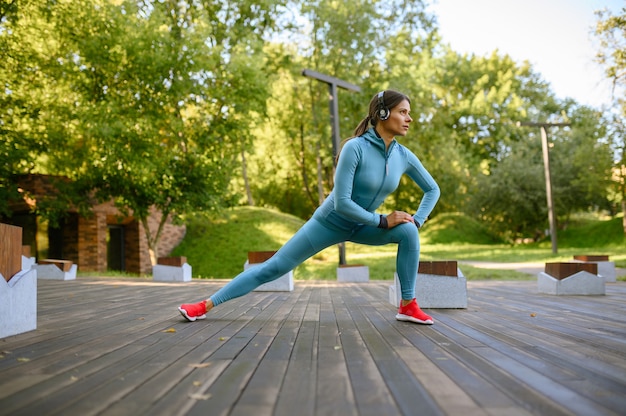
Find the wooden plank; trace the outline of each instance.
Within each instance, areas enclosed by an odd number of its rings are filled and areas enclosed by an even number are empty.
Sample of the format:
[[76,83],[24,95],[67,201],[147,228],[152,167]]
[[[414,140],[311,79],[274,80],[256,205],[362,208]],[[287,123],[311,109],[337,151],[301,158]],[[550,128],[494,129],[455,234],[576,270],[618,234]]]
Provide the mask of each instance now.
[[568,277],[581,271],[585,271],[595,275],[597,275],[597,269],[598,267],[596,263],[587,263],[565,262],[550,262],[545,264],[545,273],[559,280],[564,279]]
[[318,345],[318,355],[317,359],[318,367],[316,406],[316,414],[327,414],[356,415],[355,398],[351,386],[347,366],[343,352],[335,315],[328,288],[321,288],[320,301]]
[[418,273],[424,274],[428,274],[444,276],[458,277],[458,266],[457,261],[420,261],[418,268]]
[[250,251],[252,252],[248,252],[248,260],[249,264],[253,264],[262,263],[264,262],[273,256],[276,252],[277,251]]
[[576,260],[588,262],[594,262],[609,261],[609,256],[607,255],[575,255],[572,257]]
[[335,310],[342,348],[350,378],[350,383],[354,392],[357,408],[360,414],[388,415],[396,414],[400,412],[386,383],[378,369],[377,365],[351,315],[358,308],[359,294],[352,293],[356,296],[347,296],[343,294],[333,297],[333,304],[336,305]]
[[290,356],[283,383],[274,411],[275,416],[288,416],[293,415],[294,409],[298,409],[298,415],[311,416],[315,415],[316,382],[317,378],[317,349],[319,326],[319,292],[309,288],[304,291],[302,297],[305,307],[304,314],[300,322],[300,327]]
[[58,267],[61,271],[65,272],[69,272],[73,263],[73,262],[69,260],[53,259],[43,259],[38,261],[38,263],[44,265],[54,265]]
[[[386,341],[397,330],[386,322],[383,324],[375,315],[367,318],[356,310],[351,309],[351,315],[361,335],[386,382],[387,386],[402,414],[416,414],[416,403],[419,403],[419,415],[436,415],[441,414],[441,410],[417,378],[403,362],[403,357]],[[394,311],[390,316],[396,316]]]
[[225,284],[221,282],[156,283],[145,279],[80,279],[70,282],[41,281],[38,285],[38,308],[42,316],[37,330],[0,340],[0,415],[60,414],[103,415],[132,414],[268,414],[277,415],[360,414],[444,414],[482,415],[487,414],[621,414],[626,406],[626,319],[622,309],[626,299],[626,283],[607,284],[607,296],[552,296],[536,294],[536,282],[468,282],[469,304],[467,310],[428,310],[435,319],[433,327],[395,321],[396,309],[387,302],[388,282],[372,281],[367,283],[299,282],[294,293],[256,292],[218,306],[203,320],[188,324],[176,311],[178,301],[192,301]]
[[[307,304],[300,301],[300,297],[287,296],[285,302],[275,314],[278,319],[269,321],[259,333],[260,335],[267,336],[272,338],[271,344],[246,387],[240,398],[233,407],[230,415],[235,416],[240,415],[245,416],[253,413],[272,414],[277,402],[285,376],[300,324]],[[299,290],[299,296],[303,291]]]
[[4,223],[0,223],[0,272],[7,282],[17,273],[21,270],[22,235],[22,228]]
[[182,267],[186,262],[187,264],[187,258],[184,256],[180,256],[176,257],[159,257],[157,260],[157,264],[178,267]]

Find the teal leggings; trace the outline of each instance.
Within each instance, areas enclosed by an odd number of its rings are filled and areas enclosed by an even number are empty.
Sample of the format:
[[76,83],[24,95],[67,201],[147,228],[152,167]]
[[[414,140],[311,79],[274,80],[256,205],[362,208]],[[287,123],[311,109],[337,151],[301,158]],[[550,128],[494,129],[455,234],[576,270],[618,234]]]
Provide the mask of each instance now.
[[398,225],[390,229],[383,229],[362,225],[356,225],[352,228],[340,227],[323,220],[313,217],[273,256],[265,262],[257,266],[249,268],[241,273],[210,297],[215,306],[234,298],[242,296],[250,292],[262,284],[272,281],[287,273],[318,252],[332,245],[347,241],[370,245],[384,245],[390,243],[398,243],[398,248],[396,263],[396,269],[400,282],[403,299],[409,300],[415,298],[415,284],[419,259],[420,247],[418,229],[413,223],[406,223]]

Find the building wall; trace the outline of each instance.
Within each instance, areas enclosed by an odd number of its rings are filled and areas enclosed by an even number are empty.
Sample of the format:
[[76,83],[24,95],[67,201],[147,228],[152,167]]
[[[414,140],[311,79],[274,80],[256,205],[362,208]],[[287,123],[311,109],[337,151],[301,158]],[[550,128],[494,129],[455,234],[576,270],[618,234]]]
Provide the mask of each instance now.
[[78,246],[74,262],[77,263],[79,270],[90,271],[97,271],[102,272],[107,270],[107,231],[106,214],[102,212],[95,212],[93,216],[89,217],[79,217],[77,230]]
[[[151,274],[152,268],[146,235],[143,228],[137,219],[131,216],[123,216],[111,202],[92,206],[92,215],[84,217],[73,211],[63,222],[63,258],[75,262],[81,271],[103,272],[107,270],[107,248],[108,224],[120,224],[124,226],[124,240],[125,270],[131,273]],[[44,175],[25,175],[19,185],[28,193],[23,202],[16,203],[12,208],[15,212],[25,212],[34,208],[38,197],[49,197],[55,193],[53,183],[57,178]],[[171,252],[183,239],[186,231],[186,227],[173,225],[169,219],[162,232],[158,248],[158,256],[168,256]],[[159,212],[153,209],[147,222],[152,234],[156,233],[161,216]],[[12,223],[7,219],[6,223]]]

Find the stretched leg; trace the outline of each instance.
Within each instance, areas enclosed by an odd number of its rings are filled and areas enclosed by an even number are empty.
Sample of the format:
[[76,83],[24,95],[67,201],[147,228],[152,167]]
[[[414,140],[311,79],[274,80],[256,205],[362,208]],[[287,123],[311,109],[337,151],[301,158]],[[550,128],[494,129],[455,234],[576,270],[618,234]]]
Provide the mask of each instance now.
[[398,243],[398,248],[396,260],[396,269],[400,282],[402,294],[402,299],[410,300],[415,297],[415,284],[419,260],[420,250],[419,236],[417,229],[413,223],[402,224],[390,229],[381,229],[373,227],[363,227],[352,236],[349,240],[358,243],[372,245],[383,245],[391,243]]
[[344,241],[349,233],[344,232],[331,228],[315,219],[311,219],[273,256],[265,262],[257,266],[249,268],[241,273],[205,301],[195,304],[185,304],[178,308],[182,315],[189,320],[201,319],[205,318],[205,313],[213,307],[228,300],[245,295],[262,284],[276,279],[293,269],[307,259],[328,246]]
[[380,229],[372,227],[364,227],[354,234],[350,240],[359,243],[374,245],[380,245],[390,243],[398,243],[398,250],[396,260],[396,269],[400,283],[401,289],[401,302],[396,319],[424,324],[433,324],[433,318],[424,313],[419,307],[415,299],[415,285],[417,277],[420,249],[419,234],[417,229],[413,223],[402,224],[390,229]]

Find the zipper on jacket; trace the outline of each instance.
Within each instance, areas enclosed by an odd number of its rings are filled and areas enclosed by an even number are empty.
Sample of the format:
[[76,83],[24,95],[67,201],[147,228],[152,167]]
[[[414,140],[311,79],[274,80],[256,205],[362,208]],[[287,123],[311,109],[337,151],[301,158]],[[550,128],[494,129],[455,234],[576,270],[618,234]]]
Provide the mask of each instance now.
[[392,150],[395,145],[393,142],[389,149],[389,151],[384,150],[385,166],[385,174],[375,195],[366,209],[367,210],[369,210],[374,202],[377,198],[384,184],[385,179],[388,175],[389,171],[388,170],[388,162],[390,154]]

